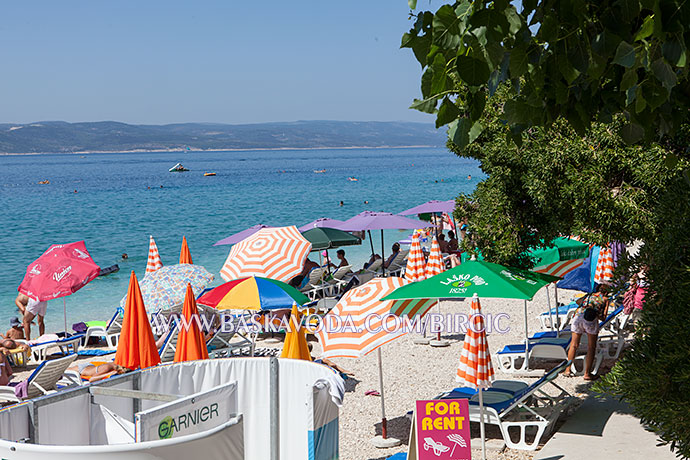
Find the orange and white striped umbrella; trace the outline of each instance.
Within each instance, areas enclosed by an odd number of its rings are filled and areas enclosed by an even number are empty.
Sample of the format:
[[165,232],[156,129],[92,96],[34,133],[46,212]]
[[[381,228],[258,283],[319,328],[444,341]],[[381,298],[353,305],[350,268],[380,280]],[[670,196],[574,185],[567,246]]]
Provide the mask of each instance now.
[[163,266],[156,243],[152,235],[151,234],[150,238],[148,258],[147,262],[146,273],[153,272],[163,267]]
[[439,243],[438,242],[436,237],[434,236],[430,250],[430,254],[427,262],[425,272],[426,278],[430,278],[441,273],[445,270]]
[[419,232],[415,231],[412,237],[410,250],[407,263],[405,270],[405,279],[410,282],[422,281],[422,280],[426,279],[425,272],[425,261],[421,246],[419,239]]
[[357,358],[368,354],[385,344],[406,334],[409,330],[406,326],[404,316],[409,319],[411,325],[416,317],[421,317],[428,312],[435,303],[436,299],[423,299],[388,301],[379,300],[409,282],[399,277],[388,277],[386,278],[375,278],[364,284],[348,291],[328,314],[323,319],[323,323],[318,333],[324,357],[346,357]]
[[301,272],[307,256],[311,249],[311,243],[303,237],[295,226],[263,228],[235,245],[231,249],[227,259],[220,272],[222,278],[227,281],[240,278],[254,276],[269,278],[280,281],[287,282]]
[[599,284],[609,284],[613,278],[613,274],[615,266],[614,265],[612,252],[610,248],[601,248],[600,250],[594,277],[594,281]]
[[484,320],[481,314],[481,308],[478,296],[475,294],[472,299],[470,320],[472,325],[467,328],[460,359],[460,363],[456,375],[456,380],[471,388],[485,388],[490,386],[494,376],[494,371],[492,366],[490,354],[487,341]]

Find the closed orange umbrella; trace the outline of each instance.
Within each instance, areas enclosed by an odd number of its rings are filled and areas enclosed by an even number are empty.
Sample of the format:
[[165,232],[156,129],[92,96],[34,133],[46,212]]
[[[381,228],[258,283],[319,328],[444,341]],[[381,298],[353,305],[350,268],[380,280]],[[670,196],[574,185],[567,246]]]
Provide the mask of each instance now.
[[298,310],[296,304],[293,304],[290,320],[290,328],[287,334],[281,354],[280,358],[301,359],[311,361],[312,359],[309,350],[304,330],[301,324],[301,315]]
[[193,264],[193,263],[190,251],[188,246],[187,241],[185,236],[183,236],[182,246],[181,249],[179,261],[180,264]]
[[182,312],[184,318],[181,325],[174,359],[175,362],[189,361],[203,359],[208,359],[208,353],[203,333],[199,327],[197,306],[191,284],[188,285]]
[[134,271],[132,271],[126,301],[121,333],[114,363],[132,370],[150,367],[161,363],[161,361],[151,328],[144,304],[140,288]]

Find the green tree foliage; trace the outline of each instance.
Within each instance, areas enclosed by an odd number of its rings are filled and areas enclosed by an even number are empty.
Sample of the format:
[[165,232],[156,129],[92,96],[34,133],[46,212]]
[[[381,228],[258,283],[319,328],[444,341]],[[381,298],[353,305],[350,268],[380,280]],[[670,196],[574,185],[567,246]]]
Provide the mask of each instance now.
[[690,458],[690,307],[690,174],[690,119],[690,86],[686,44],[690,34],[690,2],[642,0],[591,1],[583,0],[523,0],[521,11],[508,1],[461,1],[443,6],[436,11],[413,13],[414,26],[402,39],[402,46],[410,48],[422,66],[421,97],[411,107],[435,115],[437,127],[448,125],[449,148],[461,156],[477,159],[487,176],[471,195],[458,197],[458,218],[468,217],[471,236],[467,244],[477,246],[489,260],[513,265],[530,266],[520,255],[528,247],[562,234],[577,234],[594,243],[644,241],[639,256],[622,264],[622,270],[647,267],[650,292],[632,345],[600,386],[630,402],[637,414],[682,456]]
[[523,134],[521,147],[503,137],[502,106],[508,94],[508,89],[501,89],[488,101],[482,121],[484,130],[474,143],[462,149],[450,140],[447,146],[458,155],[479,160],[487,177],[472,194],[458,197],[457,218],[468,217],[471,237],[463,243],[468,250],[479,248],[487,259],[508,265],[529,266],[530,261],[520,256],[527,248],[562,234],[580,235],[588,241],[602,244],[615,240],[627,242],[639,239],[645,243],[638,257],[625,263],[624,270],[636,270],[647,265],[650,291],[633,345],[604,380],[604,389],[629,401],[640,417],[683,456],[690,456],[690,352],[690,334],[687,329],[690,322],[690,230],[690,180],[686,172],[690,162],[684,158],[669,165],[669,155],[679,153],[690,140],[690,130],[682,126],[672,143],[641,146],[624,144],[616,131],[625,121],[615,119],[610,124],[594,123],[584,136],[578,135],[565,120],[558,119],[550,129],[532,127]]
[[483,128],[480,122],[488,96],[493,95],[499,86],[511,81],[509,98],[503,107],[501,117],[506,123],[506,133],[518,144],[522,139],[519,134],[533,126],[549,126],[564,116],[572,128],[582,136],[594,121],[610,122],[616,114],[624,114],[626,122],[620,125],[619,133],[627,143],[656,139],[675,132],[688,118],[690,99],[689,63],[686,46],[690,38],[690,1],[676,0],[523,0],[520,11],[508,0],[486,1],[463,0],[441,6],[436,12],[424,11],[414,14],[414,26],[402,38],[402,47],[411,48],[424,71],[421,87],[423,99],[414,101],[412,108],[436,115],[437,126],[450,124],[450,133],[455,143],[462,147],[475,140]]

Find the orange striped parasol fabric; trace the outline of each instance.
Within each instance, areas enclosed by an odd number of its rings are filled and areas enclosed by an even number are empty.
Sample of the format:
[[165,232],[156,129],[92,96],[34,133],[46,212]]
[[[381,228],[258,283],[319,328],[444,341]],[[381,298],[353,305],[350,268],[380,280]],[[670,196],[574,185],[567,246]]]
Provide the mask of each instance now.
[[179,264],[193,264],[192,258],[191,255],[186,238],[184,235],[183,237],[181,249],[179,261]]
[[612,252],[610,248],[601,248],[600,250],[594,277],[594,281],[599,284],[609,284],[613,278],[613,274],[615,266],[614,265]]
[[419,232],[415,231],[412,237],[412,241],[405,271],[405,279],[409,282],[421,281],[425,279],[425,261],[419,239]]
[[148,258],[147,262],[146,273],[153,272],[163,267],[159,252],[153,236],[151,234],[150,238]]
[[441,273],[445,270],[441,253],[440,247],[436,237],[434,236],[430,250],[430,254],[427,262],[425,272],[426,278],[430,278]]
[[471,388],[486,388],[490,386],[494,376],[494,372],[489,351],[484,321],[478,296],[475,294],[472,299],[471,308],[471,325],[467,329],[460,358],[460,362],[456,376],[456,380]]
[[436,299],[424,299],[388,301],[379,300],[409,282],[397,277],[375,278],[364,284],[348,291],[335,306],[323,319],[323,323],[318,333],[324,357],[347,357],[356,358],[365,356],[383,345],[404,335],[408,332],[403,326],[405,317],[409,318],[410,323],[417,317],[423,317],[436,303]]
[[254,276],[269,278],[280,281],[287,282],[301,273],[307,256],[311,249],[311,243],[304,238],[295,226],[264,228],[233,246],[221,270],[221,277],[227,281],[239,278]]

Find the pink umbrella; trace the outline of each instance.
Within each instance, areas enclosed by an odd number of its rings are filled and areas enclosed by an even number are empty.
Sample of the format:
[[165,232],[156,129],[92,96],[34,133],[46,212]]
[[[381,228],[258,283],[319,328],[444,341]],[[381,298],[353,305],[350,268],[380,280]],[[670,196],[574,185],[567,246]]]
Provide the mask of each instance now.
[[[99,275],[100,267],[93,261],[86,248],[84,241],[74,243],[53,245],[38,258],[28,266],[26,274],[18,289],[18,291],[35,300],[44,301],[66,296],[77,291]],[[65,330],[66,328],[66,311],[65,313]]]

